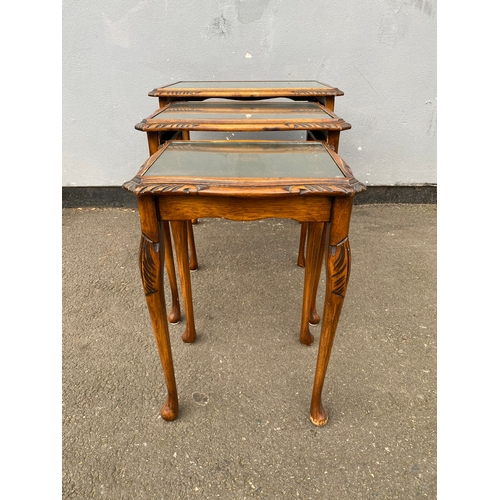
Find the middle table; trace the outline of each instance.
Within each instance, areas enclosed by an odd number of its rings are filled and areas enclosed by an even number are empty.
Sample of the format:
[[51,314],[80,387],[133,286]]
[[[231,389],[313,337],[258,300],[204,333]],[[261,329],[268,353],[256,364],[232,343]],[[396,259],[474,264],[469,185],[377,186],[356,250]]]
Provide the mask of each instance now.
[[170,132],[172,134],[179,131],[222,132],[316,131],[326,131],[327,135],[326,142],[337,152],[340,135],[340,131],[350,129],[351,125],[340,118],[324,106],[318,103],[306,102],[216,102],[212,101],[194,102],[186,102],[182,101],[170,103],[159,109],[136,125],[135,129],[147,132],[150,154],[156,152],[160,144],[160,133]]

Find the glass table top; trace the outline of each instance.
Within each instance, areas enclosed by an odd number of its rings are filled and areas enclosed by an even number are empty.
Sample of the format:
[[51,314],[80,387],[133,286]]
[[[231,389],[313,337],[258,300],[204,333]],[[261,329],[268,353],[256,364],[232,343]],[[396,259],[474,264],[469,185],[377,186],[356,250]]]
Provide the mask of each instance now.
[[307,102],[212,102],[174,102],[169,106],[160,110],[144,121],[153,122],[204,121],[237,121],[246,123],[269,120],[274,121],[278,120],[319,121],[338,121],[339,119],[329,114],[315,103]]
[[224,141],[172,141],[160,154],[141,176],[146,177],[177,177],[241,179],[246,178],[285,179],[326,179],[345,178],[344,174],[322,143],[316,142],[293,142],[256,141],[246,142]]

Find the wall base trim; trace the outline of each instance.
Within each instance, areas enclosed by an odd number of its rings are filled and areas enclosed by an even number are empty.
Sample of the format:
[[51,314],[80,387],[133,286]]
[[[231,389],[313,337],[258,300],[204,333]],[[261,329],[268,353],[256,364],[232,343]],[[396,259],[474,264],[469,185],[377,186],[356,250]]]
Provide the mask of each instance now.
[[[137,203],[135,196],[120,187],[62,187],[62,208],[99,207],[118,207],[137,208]],[[437,204],[437,186],[433,185],[426,185],[424,186],[369,186],[366,190],[355,197],[355,204],[375,204],[390,203],[413,204]]]

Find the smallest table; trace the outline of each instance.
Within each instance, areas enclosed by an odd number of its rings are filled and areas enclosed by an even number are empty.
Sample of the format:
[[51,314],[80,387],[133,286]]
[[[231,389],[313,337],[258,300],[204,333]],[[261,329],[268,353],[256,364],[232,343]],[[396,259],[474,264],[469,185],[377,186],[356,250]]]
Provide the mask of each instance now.
[[[316,425],[324,425],[328,418],[321,401],[321,394],[335,333],[347,286],[350,268],[349,226],[354,194],[366,189],[353,175],[346,163],[325,142],[221,141],[174,141],[166,143],[146,161],[136,176],[123,186],[138,197],[142,233],[140,247],[140,266],[143,286],[169,395],[161,413],[164,420],[174,420],[178,414],[178,399],[169,336],[163,283],[164,251],[163,223],[168,222],[175,228],[174,239],[186,312],[186,330],[183,336],[184,342],[193,342],[196,337],[187,248],[187,222],[196,218],[224,218],[241,221],[269,218],[290,218],[308,224],[308,233],[300,340],[306,346],[313,341],[308,322],[316,275],[321,266],[322,256],[326,253],[326,289],[318,355],[310,412],[311,421]],[[322,234],[326,234],[326,244],[323,249]]]
[[275,98],[288,98],[293,100],[304,101],[320,102],[333,112],[335,97],[344,95],[343,91],[329,85],[316,81],[309,80],[303,81],[182,81],[169,84],[152,90],[148,95],[159,99],[160,108],[173,101],[184,100],[194,101],[215,98],[222,98],[244,100],[257,100]]

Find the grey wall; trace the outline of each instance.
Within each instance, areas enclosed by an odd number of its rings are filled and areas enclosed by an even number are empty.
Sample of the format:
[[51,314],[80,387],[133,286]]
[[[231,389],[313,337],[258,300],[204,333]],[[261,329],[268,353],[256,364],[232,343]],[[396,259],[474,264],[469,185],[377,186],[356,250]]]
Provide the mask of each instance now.
[[100,0],[64,0],[63,8],[63,186],[119,186],[134,175],[149,153],[145,134],[134,129],[134,125],[157,108],[157,100],[146,95],[153,88],[180,80],[248,80],[313,79],[336,86],[346,93],[336,101],[336,112],[353,126],[341,134],[340,153],[353,169],[358,179],[370,185],[408,185],[436,183],[436,0],[309,0]]

